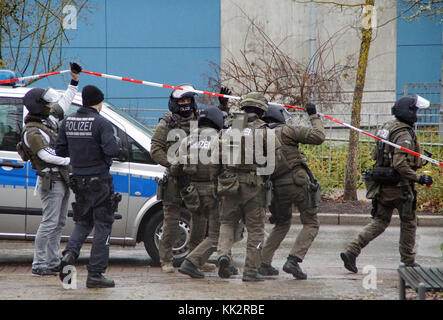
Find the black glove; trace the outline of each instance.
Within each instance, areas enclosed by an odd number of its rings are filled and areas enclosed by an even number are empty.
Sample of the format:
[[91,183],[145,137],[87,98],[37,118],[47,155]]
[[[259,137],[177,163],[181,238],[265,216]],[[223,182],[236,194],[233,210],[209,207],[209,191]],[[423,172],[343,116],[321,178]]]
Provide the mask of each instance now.
[[308,102],[305,107],[306,111],[309,114],[307,115],[312,115],[317,113],[315,104]]
[[71,70],[74,74],[78,74],[82,71],[82,67],[78,64],[74,62],[69,64],[71,65],[70,66]]
[[[232,91],[230,90],[226,87],[222,87],[220,91],[220,94],[227,95],[231,95]],[[226,98],[218,97],[220,105],[225,106],[227,105],[229,98]]]
[[433,180],[431,176],[427,175],[421,175],[418,181],[419,184],[424,185],[431,185],[433,184]]

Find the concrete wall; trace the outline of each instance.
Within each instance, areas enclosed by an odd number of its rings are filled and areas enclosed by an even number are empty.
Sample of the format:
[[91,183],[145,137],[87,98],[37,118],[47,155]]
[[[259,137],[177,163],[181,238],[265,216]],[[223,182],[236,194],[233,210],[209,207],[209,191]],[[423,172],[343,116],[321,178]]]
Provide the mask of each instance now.
[[[333,41],[333,51],[326,60],[326,64],[342,62],[348,55],[356,66],[360,47],[360,28],[363,15],[360,7],[354,8],[341,8],[333,5],[301,3],[291,0],[270,1],[266,0],[221,0],[221,63],[232,57],[239,57],[240,50],[250,48],[254,45],[250,22],[247,17],[252,19],[259,24],[271,39],[276,43],[283,42],[281,48],[290,55],[301,60],[310,58],[310,30],[312,5],[316,11],[315,19],[316,37],[317,46],[332,37]],[[395,100],[396,86],[396,22],[385,23],[397,16],[396,0],[377,0],[377,22],[380,27],[373,32],[374,39],[371,45],[369,59],[363,103],[362,113],[390,113],[390,108]],[[345,103],[334,104],[332,110],[323,110],[331,114],[336,113],[349,113],[355,79],[354,73],[348,79],[341,82],[345,91]],[[350,121],[349,117],[342,116],[341,120]],[[351,4],[358,1],[346,1]]]

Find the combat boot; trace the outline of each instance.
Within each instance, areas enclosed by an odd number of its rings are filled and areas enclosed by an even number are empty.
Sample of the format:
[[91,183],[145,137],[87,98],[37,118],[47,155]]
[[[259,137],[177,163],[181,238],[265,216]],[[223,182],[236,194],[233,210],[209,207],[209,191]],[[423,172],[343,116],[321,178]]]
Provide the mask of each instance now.
[[238,275],[239,273],[239,269],[237,268],[233,265],[232,264],[229,268],[229,270],[232,276],[233,275]]
[[[76,255],[72,252],[70,251],[66,251],[63,256],[61,260],[59,268],[60,268],[59,275],[60,280],[62,281],[68,276],[70,272],[64,272],[64,267],[69,265],[74,266],[74,265],[76,261]],[[69,279],[68,284],[70,284],[71,283]]]
[[192,278],[204,278],[204,274],[190,261],[186,259],[185,259],[178,270],[179,272],[187,275],[191,277]]
[[356,258],[357,256],[351,252],[347,250],[347,251],[340,253],[340,256],[344,263],[344,267],[348,270],[354,273],[358,273],[358,269],[356,265]]
[[297,257],[290,255],[289,255],[286,262],[283,266],[283,271],[284,271],[293,275],[296,279],[303,280],[307,279],[307,274],[303,272],[301,268],[298,263],[303,261]]
[[219,266],[218,275],[222,278],[228,278],[232,275],[230,265],[230,259],[228,256],[224,255],[218,259],[218,268]]
[[87,281],[86,284],[87,288],[108,288],[115,287],[115,283],[113,280],[105,278],[101,273],[88,273]]
[[278,275],[279,273],[279,271],[271,265],[269,264],[261,263],[260,267],[258,268],[258,272],[260,275],[267,276],[271,276]]
[[243,274],[242,281],[249,282],[265,281],[264,280],[264,279],[259,273],[255,272],[244,272]]

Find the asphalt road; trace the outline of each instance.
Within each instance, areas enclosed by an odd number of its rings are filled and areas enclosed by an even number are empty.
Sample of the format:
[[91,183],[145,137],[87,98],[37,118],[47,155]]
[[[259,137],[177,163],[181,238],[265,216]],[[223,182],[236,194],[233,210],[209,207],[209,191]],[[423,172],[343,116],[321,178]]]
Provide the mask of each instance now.
[[[243,283],[240,275],[227,279],[218,278],[216,271],[206,274],[206,279],[192,279],[177,272],[173,274],[163,274],[159,267],[149,267],[150,260],[141,243],[134,248],[111,247],[111,256],[107,276],[115,280],[117,287],[109,289],[87,289],[85,283],[87,274],[86,265],[89,254],[90,244],[84,247],[77,267],[78,275],[77,290],[65,290],[57,277],[37,277],[31,275],[31,264],[33,256],[33,242],[25,242],[0,240],[0,299],[46,299],[50,300],[67,299],[105,300],[112,299],[130,300],[134,299],[173,300],[264,300],[323,299],[398,299],[398,278],[396,270],[400,262],[398,250],[399,228],[393,226],[364,249],[358,260],[359,274],[353,274],[344,269],[339,254],[349,240],[361,230],[362,226],[321,226],[319,234],[301,266],[308,275],[308,279],[303,281],[293,279],[291,275],[284,273],[281,268],[300,228],[300,225],[293,225],[289,235],[275,255],[273,265],[280,270],[280,275],[257,283]],[[443,268],[442,252],[440,246],[443,242],[443,228],[431,227],[420,227],[417,233],[417,262],[425,266],[438,266]],[[245,240],[236,244],[233,250],[234,261],[241,271],[244,262]],[[366,274],[363,273],[365,266],[370,271]],[[413,297],[413,292],[409,291],[408,296]],[[267,224],[268,233],[272,226]]]

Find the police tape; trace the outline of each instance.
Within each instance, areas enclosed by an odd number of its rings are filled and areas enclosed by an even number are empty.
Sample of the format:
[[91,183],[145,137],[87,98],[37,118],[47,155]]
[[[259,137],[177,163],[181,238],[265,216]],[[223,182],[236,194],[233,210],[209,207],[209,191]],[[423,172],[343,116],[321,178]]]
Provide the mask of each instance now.
[[[373,138],[377,140],[385,143],[393,147],[401,150],[408,153],[425,160],[436,165],[443,167],[443,162],[439,161],[396,144],[390,141],[383,139],[351,125],[343,122],[330,116],[321,113],[317,113],[321,116],[327,119],[335,122]],[[184,90],[183,88],[175,86],[140,80],[118,76],[88,71],[82,70],[83,73],[100,77],[129,82],[141,84],[151,86],[171,89],[176,90]],[[232,99],[238,100],[242,100],[242,97],[227,95],[199,90],[193,90],[185,89],[188,91],[194,92],[200,94]],[[295,106],[272,102],[270,102],[267,104],[276,106],[300,110],[306,110],[302,107]]]
[[6,84],[16,82],[28,80],[32,80],[40,78],[48,77],[49,76],[56,75],[64,73],[70,72],[70,70],[61,70],[63,71],[59,71],[47,73],[36,75],[29,76],[18,78],[2,80],[0,80],[0,85],[2,84]]

